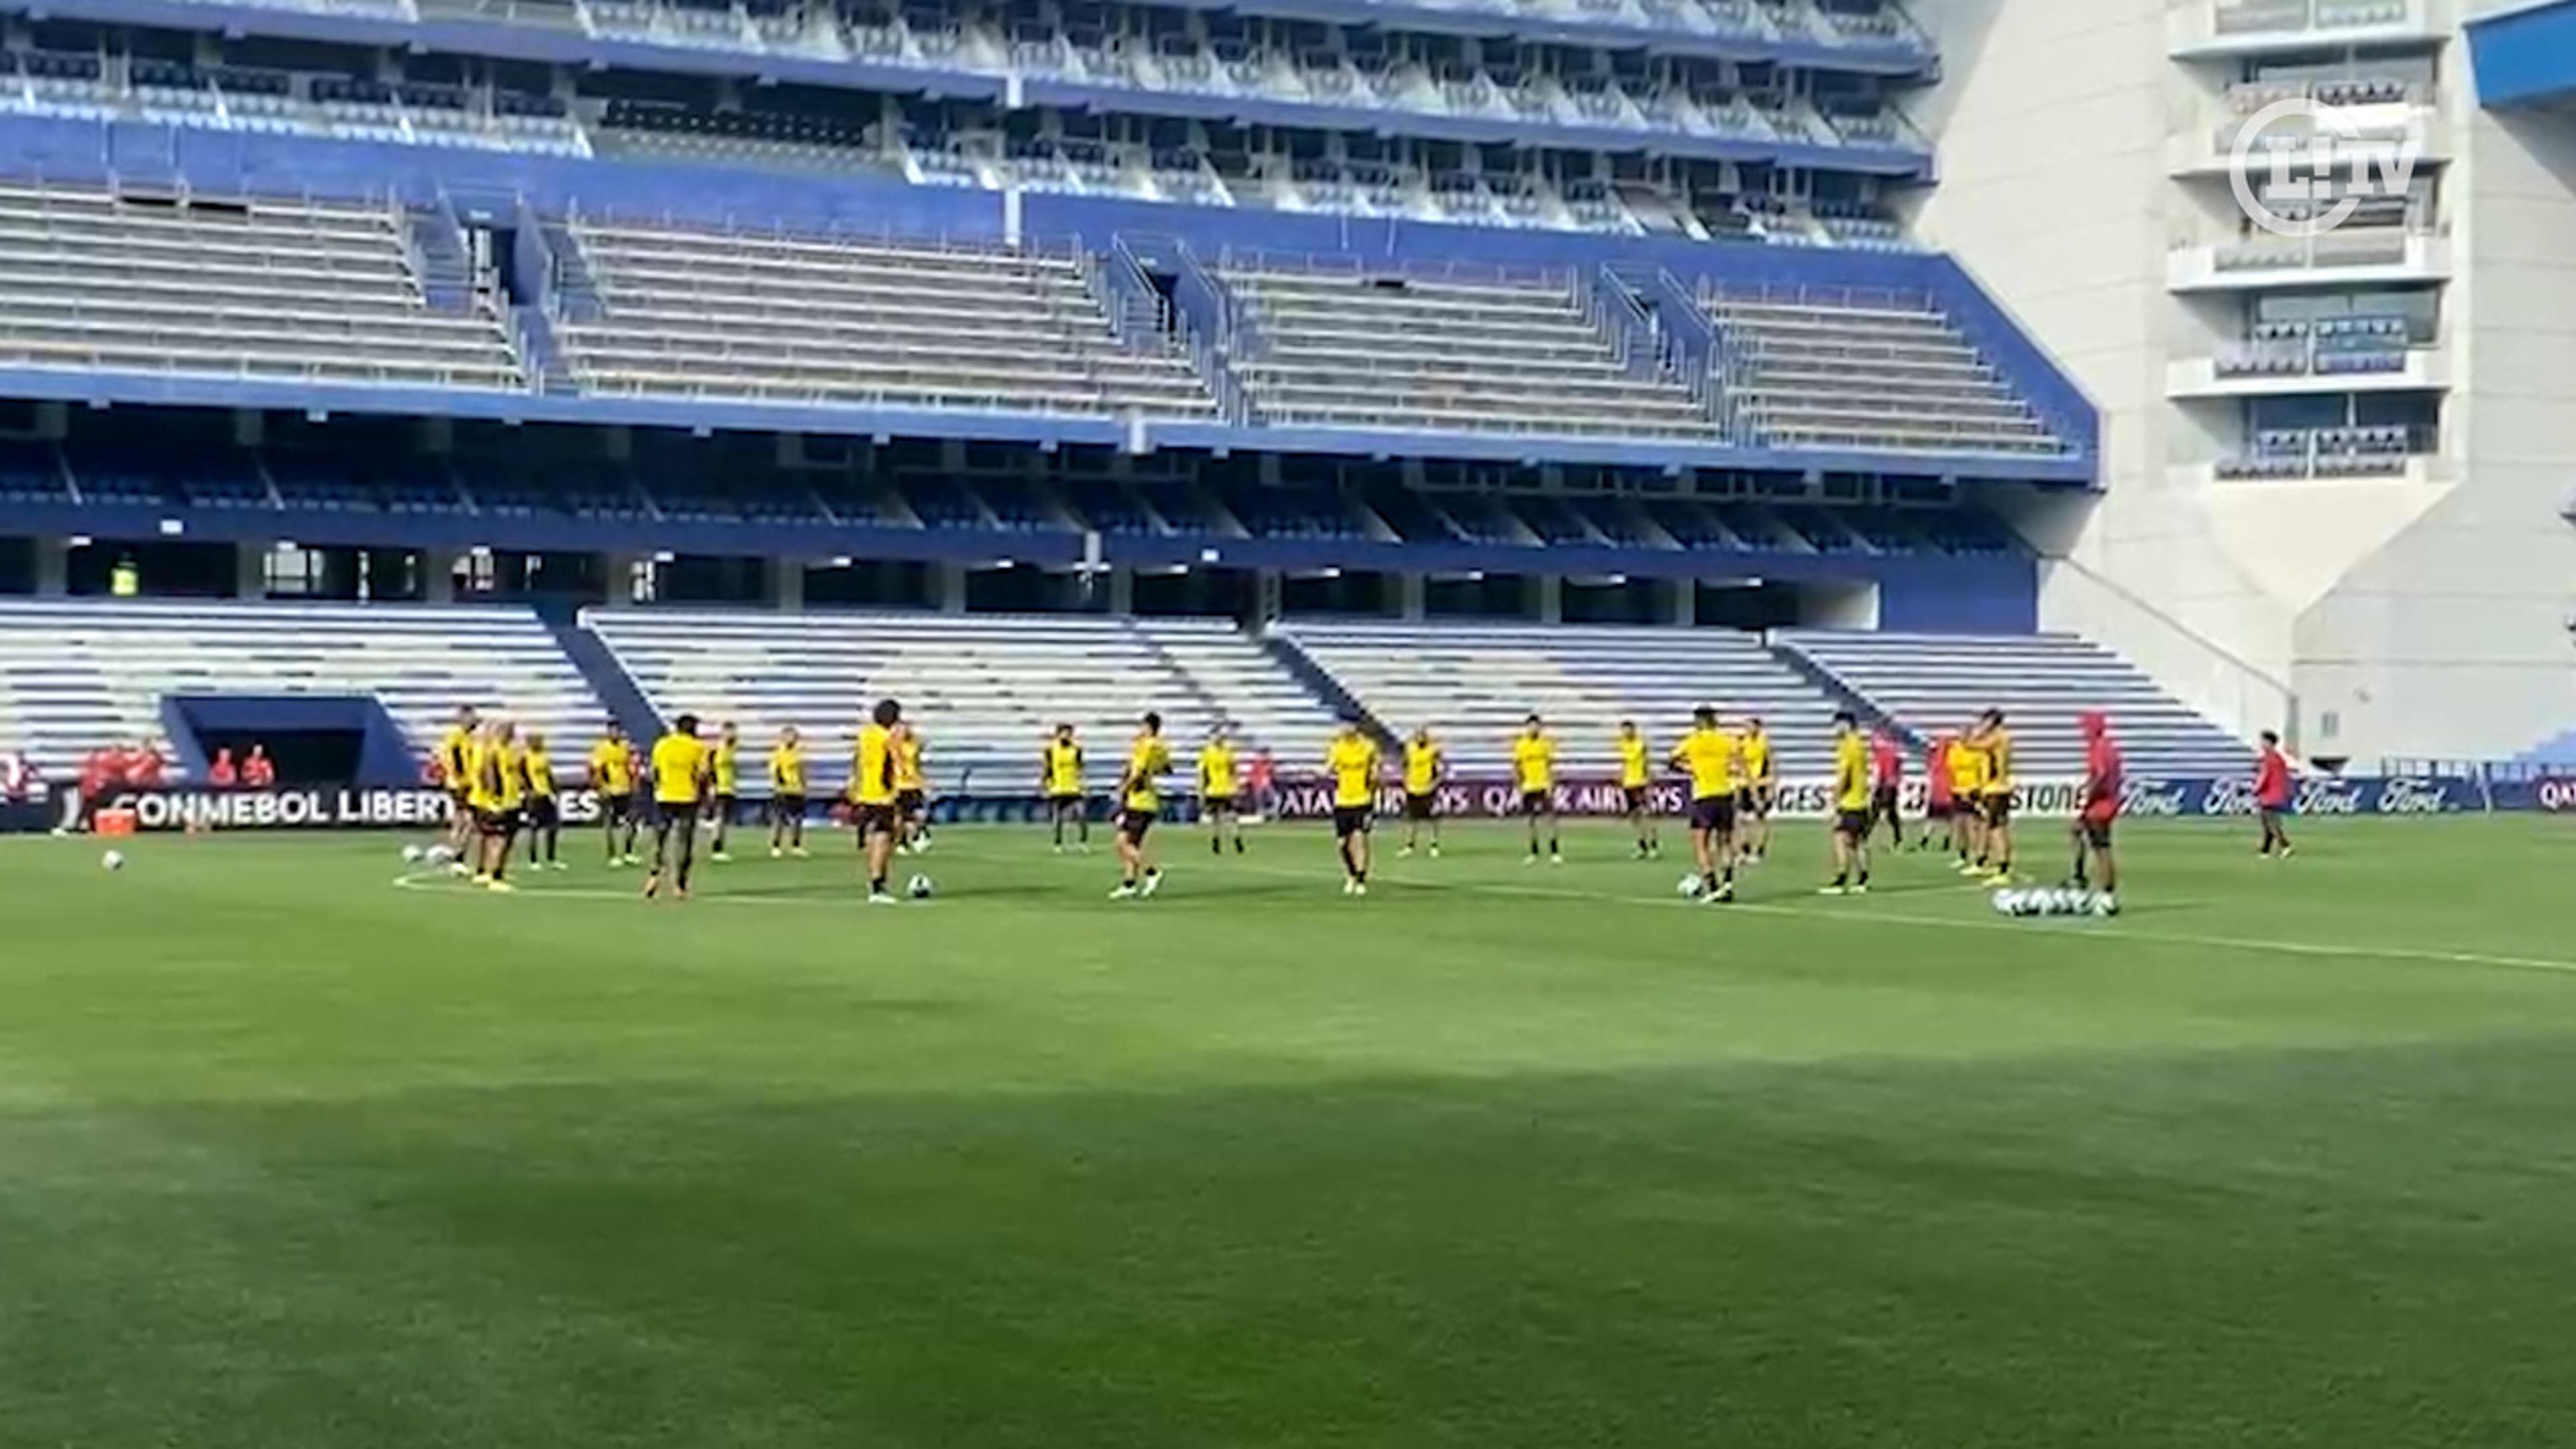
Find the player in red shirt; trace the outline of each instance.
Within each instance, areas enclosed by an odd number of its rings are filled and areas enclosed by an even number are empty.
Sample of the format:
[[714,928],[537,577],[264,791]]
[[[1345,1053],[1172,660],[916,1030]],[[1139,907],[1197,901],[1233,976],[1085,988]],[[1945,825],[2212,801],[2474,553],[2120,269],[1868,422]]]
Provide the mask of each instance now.
[[159,744],[149,739],[137,743],[128,754],[125,770],[125,783],[133,789],[158,789],[163,783],[167,762]]
[[209,787],[216,789],[231,789],[239,783],[239,773],[229,747],[219,748],[207,771],[206,782]]
[[264,745],[254,742],[241,766],[241,780],[245,788],[265,790],[275,786],[276,777],[273,762],[265,755]]
[[2070,884],[2079,890],[2091,887],[2095,874],[2105,901],[2115,903],[2118,877],[2112,829],[2121,808],[2124,768],[2122,757],[2103,713],[2087,711],[2079,716],[2079,727],[2085,742],[2086,768],[2082,805],[2071,829],[2074,854]]
[[1940,847],[1945,853],[1955,853],[1957,849],[1955,834],[1956,803],[1952,787],[1950,752],[1955,740],[1953,733],[1945,731],[1934,738],[1926,753],[1927,818],[1924,830],[1918,837],[1918,847],[1929,848],[1932,842],[1932,832],[1937,826],[1942,836]]
[[1276,764],[1270,749],[1266,745],[1257,750],[1247,769],[1246,790],[1251,799],[1255,820],[1274,814],[1276,807]]
[[1904,845],[1900,812],[1900,800],[1904,769],[1904,755],[1892,730],[1883,725],[1872,734],[1871,751],[1873,774],[1872,825],[1885,824],[1894,849],[1902,849]]
[[2254,796],[2261,833],[2258,855],[2287,859],[2293,852],[2293,847],[2282,822],[2292,803],[2292,777],[2289,762],[2279,747],[2279,735],[2267,729],[2260,734],[2261,747],[2254,780]]

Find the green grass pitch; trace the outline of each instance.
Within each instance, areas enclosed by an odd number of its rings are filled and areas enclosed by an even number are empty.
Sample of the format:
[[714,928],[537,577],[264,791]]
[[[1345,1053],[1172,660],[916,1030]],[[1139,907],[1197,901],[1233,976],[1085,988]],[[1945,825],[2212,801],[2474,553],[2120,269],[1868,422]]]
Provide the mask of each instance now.
[[[2255,861],[2247,828],[2150,823],[2124,833],[2128,909],[2117,921],[2009,921],[1923,857],[1892,862],[1867,900],[1818,900],[1819,827],[1789,822],[1738,909],[1688,907],[1672,893],[1681,862],[1629,863],[1615,827],[1572,829],[1566,867],[1523,867],[1507,829],[1454,830],[1443,861],[1386,861],[1369,900],[1342,899],[1325,831],[1271,826],[1239,863],[1167,828],[1168,889],[1151,903],[1112,905],[1110,856],[1052,857],[1039,830],[951,830],[926,861],[938,899],[892,911],[857,904],[847,837],[824,836],[813,860],[707,866],[695,902],[648,906],[575,835],[572,869],[504,899],[434,881],[399,888],[395,837],[143,839],[111,876],[92,842],[0,842],[0,1446],[346,1449],[363,1445],[1570,1449],[1574,1446],[2333,1446],[2576,1444],[2576,897],[2564,822],[2499,819],[2314,822],[2287,866]],[[2030,822],[2024,858],[2054,876],[2064,827]]]

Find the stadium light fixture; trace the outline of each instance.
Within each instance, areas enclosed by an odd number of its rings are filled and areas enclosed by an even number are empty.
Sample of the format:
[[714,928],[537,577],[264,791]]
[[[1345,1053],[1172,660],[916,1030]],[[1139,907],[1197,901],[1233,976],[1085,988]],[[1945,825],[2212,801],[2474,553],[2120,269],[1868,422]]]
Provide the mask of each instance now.
[[185,522],[177,518],[162,518],[158,524],[158,532],[165,537],[175,537],[183,535],[185,531]]
[[84,549],[92,546],[94,540],[89,535],[83,534],[70,535],[67,541],[67,549]]
[[1199,562],[1203,564],[1215,564],[1219,562],[1222,554],[1218,548],[1209,547],[1199,550]]
[[1337,566],[1328,566],[1319,571],[1319,577],[1326,579],[1340,579],[1343,575],[1343,570]]
[[852,556],[842,555],[832,557],[829,561],[829,566],[838,569],[847,569],[853,566]]
[[652,558],[655,563],[662,564],[667,564],[675,561],[675,553],[668,549],[655,551]]

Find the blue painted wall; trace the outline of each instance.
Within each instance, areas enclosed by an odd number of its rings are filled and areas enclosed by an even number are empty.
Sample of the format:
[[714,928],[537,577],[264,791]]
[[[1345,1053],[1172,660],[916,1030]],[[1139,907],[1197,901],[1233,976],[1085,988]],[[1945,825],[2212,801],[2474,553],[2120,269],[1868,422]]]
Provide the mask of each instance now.
[[2481,19],[2465,27],[2480,104],[2493,108],[2561,102],[2576,98],[2576,0],[2555,1]]

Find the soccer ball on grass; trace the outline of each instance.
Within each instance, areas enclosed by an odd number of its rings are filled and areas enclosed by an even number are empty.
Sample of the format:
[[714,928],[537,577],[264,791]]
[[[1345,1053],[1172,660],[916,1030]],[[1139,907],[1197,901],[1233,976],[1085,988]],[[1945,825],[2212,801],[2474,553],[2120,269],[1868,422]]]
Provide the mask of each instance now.
[[121,871],[126,863],[126,856],[119,850],[111,849],[104,852],[101,859],[102,869],[111,872]]
[[927,875],[915,874],[907,882],[907,893],[913,900],[928,900],[934,893],[935,885]]

